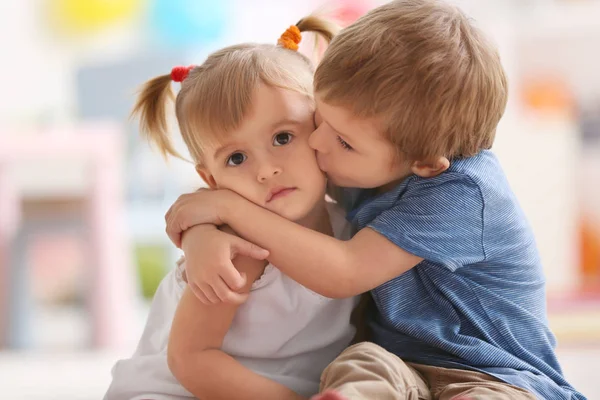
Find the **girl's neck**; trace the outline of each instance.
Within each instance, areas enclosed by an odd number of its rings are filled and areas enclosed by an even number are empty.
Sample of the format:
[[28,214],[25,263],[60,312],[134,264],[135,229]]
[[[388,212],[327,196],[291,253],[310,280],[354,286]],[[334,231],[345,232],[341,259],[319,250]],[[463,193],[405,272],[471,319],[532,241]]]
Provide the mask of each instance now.
[[327,207],[326,202],[327,201],[323,200],[316,205],[311,212],[302,219],[296,222],[301,225],[313,230],[332,236],[334,232],[332,228]]

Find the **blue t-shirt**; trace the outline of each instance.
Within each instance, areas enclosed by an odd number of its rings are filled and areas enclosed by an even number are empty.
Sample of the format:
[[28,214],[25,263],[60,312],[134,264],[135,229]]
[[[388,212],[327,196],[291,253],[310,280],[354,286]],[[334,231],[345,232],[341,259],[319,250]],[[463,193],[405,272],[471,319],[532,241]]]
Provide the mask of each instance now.
[[378,195],[367,190],[345,189],[342,201],[356,230],[371,228],[405,250],[425,260],[407,272],[371,291],[377,310],[371,317],[373,341],[407,361],[435,366],[483,371],[513,385],[529,390],[543,399],[586,399],[565,381],[554,351],[555,340],[547,324],[544,274],[533,234],[496,158],[491,151],[483,151],[476,156],[454,161],[446,172],[434,178],[409,177],[391,191]]

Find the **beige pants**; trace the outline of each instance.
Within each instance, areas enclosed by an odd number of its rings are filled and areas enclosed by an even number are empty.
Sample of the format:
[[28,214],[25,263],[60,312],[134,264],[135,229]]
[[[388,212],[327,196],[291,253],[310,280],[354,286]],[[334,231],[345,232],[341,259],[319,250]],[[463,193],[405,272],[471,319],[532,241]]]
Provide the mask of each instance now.
[[334,389],[349,400],[459,400],[536,400],[535,396],[520,388],[504,383],[489,375],[472,371],[442,368],[403,362],[400,358],[373,343],[363,342],[352,346],[347,349],[325,369],[321,378],[321,392],[330,389]]

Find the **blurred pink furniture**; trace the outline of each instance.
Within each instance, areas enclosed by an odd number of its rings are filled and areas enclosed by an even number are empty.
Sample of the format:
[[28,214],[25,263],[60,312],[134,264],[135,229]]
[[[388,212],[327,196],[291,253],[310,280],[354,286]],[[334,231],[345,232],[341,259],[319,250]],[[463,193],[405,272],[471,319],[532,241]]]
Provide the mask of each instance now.
[[[11,171],[14,165],[42,161],[72,161],[85,166],[89,179],[85,198],[87,214],[85,221],[88,226],[90,251],[86,259],[91,269],[87,275],[90,280],[89,305],[93,323],[92,345],[96,347],[118,347],[126,343],[134,322],[135,278],[125,233],[123,185],[124,132],[116,125],[95,125],[84,127],[43,132],[27,135],[10,132],[0,132],[0,347],[6,343],[8,329],[18,315],[11,311],[10,290],[14,288],[9,264],[11,244],[20,225],[22,196],[16,182],[12,182]],[[56,180],[54,176],[47,176],[49,181]]]

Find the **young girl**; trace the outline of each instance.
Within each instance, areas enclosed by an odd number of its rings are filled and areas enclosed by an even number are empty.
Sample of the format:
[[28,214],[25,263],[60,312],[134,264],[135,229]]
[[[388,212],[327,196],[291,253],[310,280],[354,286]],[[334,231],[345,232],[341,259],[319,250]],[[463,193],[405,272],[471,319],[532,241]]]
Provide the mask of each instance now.
[[[167,155],[179,156],[172,146],[167,133],[165,111],[167,100],[172,97],[171,81],[181,82],[181,89],[176,99],[175,109],[181,133],[200,175],[210,188],[228,189],[269,210],[317,231],[345,239],[349,238],[343,213],[324,201],[326,178],[317,165],[314,151],[308,146],[308,138],[314,129],[312,87],[313,70],[310,61],[297,51],[301,31],[314,31],[330,41],[333,35],[332,27],[316,17],[308,17],[288,29],[276,45],[244,44],[228,47],[213,54],[200,66],[174,69],[171,74],[155,78],[145,85],[133,112],[140,116],[142,131]],[[106,395],[106,399],[179,399],[193,397],[204,399],[300,399],[317,393],[321,371],[350,343],[355,331],[350,322],[350,315],[356,303],[354,298],[335,300],[323,297],[296,283],[264,260],[266,255],[242,249],[234,261],[235,266],[249,278],[244,291],[249,294],[247,301],[239,307],[227,304],[203,305],[184,281],[185,260],[162,281],[155,296],[144,332],[134,355],[129,359],[118,361],[113,370],[113,381]]]

